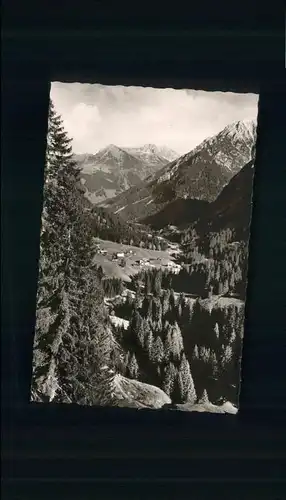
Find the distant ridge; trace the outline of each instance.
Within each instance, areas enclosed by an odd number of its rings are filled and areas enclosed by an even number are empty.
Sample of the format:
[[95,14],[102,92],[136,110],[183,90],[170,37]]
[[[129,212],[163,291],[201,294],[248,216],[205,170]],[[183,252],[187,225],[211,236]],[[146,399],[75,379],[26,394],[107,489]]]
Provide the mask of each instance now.
[[251,159],[256,141],[256,122],[252,120],[234,122],[230,124],[217,134],[205,140],[193,150],[164,166],[150,178],[138,185],[133,187],[104,204],[109,210],[120,211],[121,216],[127,220],[137,220],[144,219],[160,211],[168,204],[178,199],[189,199],[210,202],[214,201],[235,174]]
[[157,148],[155,145],[145,145],[139,148],[123,148],[110,144],[95,154],[84,154],[74,155],[75,160],[81,169],[81,179],[86,191],[86,195],[92,203],[99,203],[115,196],[125,191],[131,187],[139,184],[145,179],[153,175],[175,157],[178,157],[178,154],[166,147]]

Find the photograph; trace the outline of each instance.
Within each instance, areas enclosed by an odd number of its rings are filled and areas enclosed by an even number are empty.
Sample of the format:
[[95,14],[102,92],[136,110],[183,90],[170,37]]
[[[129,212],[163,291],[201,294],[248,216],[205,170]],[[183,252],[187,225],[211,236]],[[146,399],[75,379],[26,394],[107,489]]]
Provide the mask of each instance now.
[[52,82],[47,113],[47,133],[40,233],[40,242],[31,388],[31,402],[212,413],[238,414],[248,270],[248,250],[251,231],[252,200],[257,132],[258,94],[165,88],[78,83]]

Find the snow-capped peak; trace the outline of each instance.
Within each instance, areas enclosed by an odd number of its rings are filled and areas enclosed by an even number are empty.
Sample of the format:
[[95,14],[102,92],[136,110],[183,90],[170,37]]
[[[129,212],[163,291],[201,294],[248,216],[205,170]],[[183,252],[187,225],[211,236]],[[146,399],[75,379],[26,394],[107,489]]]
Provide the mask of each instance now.
[[253,150],[256,138],[256,120],[244,120],[232,122],[217,134],[207,138],[192,150],[171,162],[166,168],[161,171],[157,182],[164,182],[169,180],[176,175],[182,165],[195,165],[197,160],[199,161],[201,153],[206,154],[222,166],[225,171],[235,173],[246,163],[253,157]]
[[145,156],[148,155],[153,155],[159,156],[158,148],[153,144],[146,144],[142,146],[135,148],[124,148],[129,152],[137,155],[139,154],[140,155],[144,154]]
[[149,151],[153,153],[158,153],[158,149],[156,145],[154,144],[148,143],[150,144],[144,144],[141,149],[143,151]]
[[143,146],[135,148],[123,148],[127,151],[132,154],[143,156],[147,159],[149,155],[150,156],[157,157],[168,161],[166,162],[170,162],[178,158],[179,156],[180,155],[171,149],[165,146],[158,146],[152,143],[147,143],[143,145]]
[[161,157],[168,159],[166,160],[172,161],[176,160],[180,155],[175,151],[165,146],[160,146],[157,148]]
[[234,139],[240,139],[248,141],[256,139],[256,129],[257,125],[256,120],[240,120],[242,121],[237,121],[229,124],[221,131],[220,136],[228,136]]
[[98,154],[101,154],[110,153],[116,156],[121,150],[120,149],[120,148],[113,144],[110,144],[108,145],[102,149],[98,151]]
[[242,120],[244,121],[239,121],[233,122],[225,127],[221,133],[223,134],[226,133],[234,135],[243,135],[247,134],[251,136],[254,136],[256,129],[256,121],[254,120]]
[[121,161],[122,161],[123,157],[127,155],[127,152],[123,150],[117,146],[113,144],[109,144],[104,148],[99,151],[96,155],[97,159],[104,160],[111,157],[116,160]]

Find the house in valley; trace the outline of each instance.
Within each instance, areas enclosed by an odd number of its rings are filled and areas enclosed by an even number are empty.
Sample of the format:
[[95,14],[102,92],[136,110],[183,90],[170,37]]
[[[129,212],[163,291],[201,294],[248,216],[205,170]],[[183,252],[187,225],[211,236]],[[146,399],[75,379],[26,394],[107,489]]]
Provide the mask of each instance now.
[[124,258],[125,255],[124,252],[118,252],[116,255],[117,258]]

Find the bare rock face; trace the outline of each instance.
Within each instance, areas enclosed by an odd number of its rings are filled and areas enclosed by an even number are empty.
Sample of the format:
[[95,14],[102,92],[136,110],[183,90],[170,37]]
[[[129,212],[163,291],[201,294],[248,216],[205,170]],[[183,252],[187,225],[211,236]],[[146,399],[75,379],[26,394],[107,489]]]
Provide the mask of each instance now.
[[206,413],[234,414],[236,414],[238,409],[229,402],[227,402],[221,405],[215,405],[209,402],[201,402],[203,403],[198,403],[194,405],[191,405],[187,403],[185,404],[180,404],[176,405],[176,409],[181,411]]
[[220,405],[215,405],[207,401],[203,401],[195,404],[186,403],[182,404],[168,404],[164,405],[163,409],[169,410],[173,410],[189,412],[206,413],[229,414],[237,414],[238,410],[236,407],[229,402],[225,402],[224,404]]
[[167,148],[158,148],[154,145],[145,145],[139,148],[120,148],[111,144],[94,154],[83,154],[75,155],[75,160],[81,169],[81,180],[88,199],[94,204],[106,201],[108,199],[116,196],[133,186],[137,185],[149,176],[153,174],[180,155]]
[[106,406],[131,407],[140,409],[147,408],[156,409],[160,408],[165,404],[170,404],[171,401],[168,395],[164,393],[161,389],[155,386],[140,382],[136,380],[126,378],[118,374],[113,374],[111,371],[109,380],[104,382],[103,386],[98,391],[100,404]]
[[121,217],[127,220],[141,220],[158,212],[171,203],[177,200],[198,200],[206,202],[213,202],[229,182],[253,156],[256,139],[256,121],[239,121],[229,125],[216,135],[205,140],[193,150],[169,163],[152,176],[137,186],[131,188],[125,192],[108,201],[106,205],[113,211],[120,210]]

